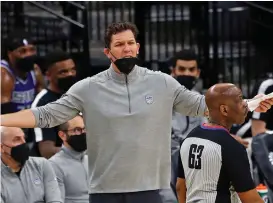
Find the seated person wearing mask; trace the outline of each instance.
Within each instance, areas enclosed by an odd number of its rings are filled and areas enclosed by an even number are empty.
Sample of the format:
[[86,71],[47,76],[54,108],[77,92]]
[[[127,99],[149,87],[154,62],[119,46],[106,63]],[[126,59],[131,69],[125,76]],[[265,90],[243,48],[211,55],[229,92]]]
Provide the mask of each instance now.
[[63,202],[68,203],[89,203],[88,182],[88,164],[87,155],[85,155],[85,151],[87,147],[86,141],[86,137],[83,119],[81,116],[76,116],[76,117],[63,124],[59,126],[59,136],[63,142],[61,150],[49,159],[55,171],[59,185]]
[[[51,102],[58,100],[76,81],[76,69],[75,64],[71,56],[64,52],[59,50],[51,52],[45,58],[46,77],[49,82],[48,87],[40,92],[35,99],[31,107],[33,108],[46,105]],[[48,159],[49,158],[59,151],[62,144],[62,140],[58,137],[58,127],[52,128],[34,128],[35,145],[33,150],[33,154],[44,157]]]
[[257,192],[251,176],[249,163],[246,151],[243,145],[239,144],[229,133],[230,129],[233,124],[241,124],[245,121],[248,111],[247,103],[243,100],[241,90],[232,84],[225,83],[212,86],[206,93],[205,99],[209,112],[209,123],[196,127],[184,140],[181,146],[179,162],[179,177],[177,181],[177,192],[180,203],[190,202],[215,203],[239,202],[238,195],[230,189],[233,187],[238,194],[240,199],[243,203],[263,203],[263,201]]
[[3,43],[4,48],[3,52],[4,56],[1,62],[1,114],[16,112],[25,109],[29,109],[34,99],[36,94],[40,92],[44,87],[44,79],[39,67],[35,64],[36,60],[36,48],[33,42],[26,32],[18,31],[14,31]]
[[26,144],[23,131],[19,128],[11,127],[1,127],[1,190],[1,203],[32,203],[36,202],[53,203],[62,203],[61,196],[55,173],[49,161],[43,158],[35,157],[29,157],[29,149]]

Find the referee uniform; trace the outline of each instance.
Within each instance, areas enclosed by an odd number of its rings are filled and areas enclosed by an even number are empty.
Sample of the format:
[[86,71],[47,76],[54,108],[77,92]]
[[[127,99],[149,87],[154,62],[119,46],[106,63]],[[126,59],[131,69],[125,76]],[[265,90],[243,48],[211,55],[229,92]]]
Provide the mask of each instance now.
[[236,192],[245,192],[255,188],[250,172],[250,169],[247,154],[245,148],[234,139],[225,128],[217,126],[213,127],[204,124],[195,128],[183,142],[181,146],[178,170],[178,177],[185,179],[187,191],[186,198],[186,203],[191,203],[195,202],[202,203],[227,203],[234,202],[234,195],[231,194],[231,188],[234,188]]

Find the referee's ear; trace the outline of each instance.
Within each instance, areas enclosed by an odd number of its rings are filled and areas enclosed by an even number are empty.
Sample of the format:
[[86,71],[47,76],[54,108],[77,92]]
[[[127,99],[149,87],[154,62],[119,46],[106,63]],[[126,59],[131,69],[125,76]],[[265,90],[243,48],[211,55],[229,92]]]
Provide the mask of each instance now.
[[228,106],[226,105],[220,105],[220,111],[222,115],[227,116],[228,114]]

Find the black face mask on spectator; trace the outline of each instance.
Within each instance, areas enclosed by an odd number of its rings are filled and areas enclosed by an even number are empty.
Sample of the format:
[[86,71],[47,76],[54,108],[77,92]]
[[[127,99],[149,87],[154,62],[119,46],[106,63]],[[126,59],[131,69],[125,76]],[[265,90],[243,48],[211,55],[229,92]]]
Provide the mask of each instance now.
[[6,154],[10,156],[22,166],[25,164],[25,163],[29,158],[30,151],[26,143],[23,143],[23,144],[15,146],[16,147],[10,147],[6,145],[4,146],[11,148],[11,154],[7,154],[6,152]]
[[64,92],[68,91],[70,87],[76,83],[77,81],[76,76],[67,76],[69,77],[59,78],[58,79],[57,84],[59,88],[60,89]]
[[34,69],[34,65],[36,61],[36,55],[32,55],[34,56],[29,56],[22,58],[17,58],[15,62],[15,65],[17,69],[23,72],[28,72]]
[[[28,45],[33,45],[34,43],[28,33],[24,33],[26,32],[19,30],[21,31],[17,31],[17,33],[13,33],[7,40],[6,38],[6,45],[5,45],[8,52],[11,51],[11,52],[21,47]],[[34,65],[37,61],[37,56],[35,55],[30,55],[32,56],[22,57],[24,58],[16,57],[15,62],[16,69],[23,72],[28,72],[34,69]]]
[[197,81],[196,77],[192,76],[184,75],[180,76],[177,76],[176,78],[178,82],[182,85],[184,85],[187,89],[191,90],[195,85]]
[[74,150],[78,152],[82,152],[86,150],[87,148],[86,137],[86,133],[83,133],[79,135],[72,135],[68,136],[67,142]]

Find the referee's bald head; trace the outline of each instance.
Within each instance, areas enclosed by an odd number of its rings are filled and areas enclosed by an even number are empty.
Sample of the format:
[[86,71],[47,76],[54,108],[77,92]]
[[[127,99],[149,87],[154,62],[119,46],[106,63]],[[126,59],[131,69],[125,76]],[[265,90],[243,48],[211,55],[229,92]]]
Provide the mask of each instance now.
[[208,107],[209,111],[210,119],[214,121],[219,123],[222,122],[227,122],[233,124],[239,124],[243,123],[247,114],[248,110],[246,102],[243,100],[243,96],[241,91],[238,87],[233,84],[229,83],[220,83],[222,84],[217,84],[212,86],[207,92],[205,96],[206,103]]

